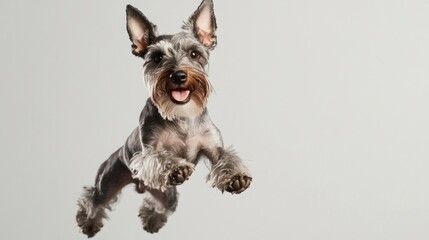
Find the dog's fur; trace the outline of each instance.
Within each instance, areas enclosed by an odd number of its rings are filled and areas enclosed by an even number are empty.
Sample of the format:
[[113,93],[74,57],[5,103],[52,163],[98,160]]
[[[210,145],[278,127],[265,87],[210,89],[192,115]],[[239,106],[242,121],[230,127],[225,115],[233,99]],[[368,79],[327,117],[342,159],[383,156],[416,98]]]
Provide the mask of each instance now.
[[102,220],[107,217],[106,211],[116,199],[118,194],[123,187],[134,182],[138,193],[148,192],[139,213],[144,229],[151,233],[157,232],[166,222],[169,215],[175,211],[178,199],[176,185],[182,184],[191,175],[195,165],[204,156],[208,158],[211,164],[211,169],[207,179],[215,188],[233,193],[240,193],[249,187],[252,179],[249,172],[232,148],[224,148],[220,132],[210,119],[206,107],[207,100],[211,92],[211,86],[206,73],[210,51],[216,46],[217,38],[215,34],[216,24],[212,0],[204,0],[184,25],[182,31],[174,35],[158,35],[156,27],[137,9],[129,5],[126,10],[127,16],[127,28],[132,44],[132,53],[144,59],[144,75],[146,84],[149,88],[150,96],[140,116],[139,125],[130,135],[123,146],[116,151],[99,167],[94,186],[84,188],[84,192],[78,203],[77,222],[83,233],[90,237],[94,236],[103,226]]

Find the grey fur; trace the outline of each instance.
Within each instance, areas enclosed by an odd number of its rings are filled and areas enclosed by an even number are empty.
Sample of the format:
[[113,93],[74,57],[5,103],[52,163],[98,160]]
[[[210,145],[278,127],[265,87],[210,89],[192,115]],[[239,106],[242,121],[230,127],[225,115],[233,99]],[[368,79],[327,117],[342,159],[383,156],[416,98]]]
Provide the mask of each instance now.
[[178,195],[176,187],[169,187],[163,192],[156,190],[148,190],[152,193],[144,199],[144,202],[139,212],[139,217],[140,217],[145,230],[151,233],[158,232],[160,228],[164,226],[167,220],[168,216],[172,214],[175,210],[177,206]]
[[178,157],[171,151],[164,150],[162,151],[156,151],[150,147],[145,149],[145,151],[139,152],[131,159],[130,168],[134,178],[142,180],[147,187],[151,189],[158,189],[164,192],[169,185],[169,176],[179,167],[186,167],[192,172],[194,168],[194,164],[190,163],[186,159]]
[[[127,5],[127,28],[132,44],[132,53],[145,59],[144,70],[145,81],[149,89],[150,96],[140,116],[138,127],[133,130],[123,146],[110,156],[100,167],[97,174],[94,187],[86,187],[82,196],[78,202],[77,222],[83,233],[90,237],[94,236],[103,226],[103,219],[107,218],[106,212],[115,201],[121,189],[131,183],[135,183],[137,192],[147,193],[139,213],[144,229],[151,233],[157,232],[167,221],[168,216],[174,212],[177,206],[178,194],[175,186],[187,180],[202,157],[208,158],[211,165],[208,181],[223,192],[240,193],[249,187],[252,179],[247,168],[232,148],[225,149],[220,132],[210,119],[206,106],[211,90],[211,85],[206,74],[208,66],[209,52],[215,45],[217,40],[215,35],[216,25],[212,0],[204,0],[185,25],[183,31],[175,35],[158,35],[155,26],[136,8]],[[177,75],[183,79],[179,83]]]
[[76,216],[77,224],[81,228],[82,232],[90,237],[94,236],[103,226],[102,220],[107,218],[106,209],[111,210],[110,203],[115,201],[117,199],[114,199],[106,204],[100,205],[94,205],[94,196],[96,189],[93,187],[90,188],[85,186],[84,191],[82,198],[78,201],[78,205],[79,209]]

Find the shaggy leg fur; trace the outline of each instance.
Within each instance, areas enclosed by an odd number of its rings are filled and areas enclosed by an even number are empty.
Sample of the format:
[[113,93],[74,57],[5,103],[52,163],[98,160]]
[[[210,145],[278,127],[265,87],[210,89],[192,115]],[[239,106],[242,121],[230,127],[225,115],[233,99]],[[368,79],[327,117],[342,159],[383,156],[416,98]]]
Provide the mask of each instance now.
[[159,231],[159,229],[163,227],[167,221],[168,216],[172,214],[175,210],[177,205],[178,199],[178,194],[175,187],[169,187],[166,191],[162,192],[158,190],[148,190],[151,195],[146,197],[142,206],[139,212],[139,216],[142,222],[144,230],[150,233],[155,233]]
[[212,183],[212,187],[216,187],[222,191],[222,192],[226,191],[235,194],[241,193],[249,187],[251,183],[252,179],[247,168],[243,165],[242,161],[232,149],[224,149],[221,153],[218,161],[213,165],[210,173],[207,180]]
[[111,204],[115,202],[117,198],[117,195],[124,186],[132,182],[131,174],[127,167],[117,158],[117,152],[112,155],[110,159],[104,162],[99,169],[94,187],[85,187],[83,195],[78,201],[78,209],[76,217],[77,224],[81,229],[83,233],[90,237],[94,236],[103,226],[102,220],[107,218],[106,209],[111,209]]
[[166,151],[158,152],[148,148],[144,150],[144,153],[136,154],[131,160],[130,168],[133,170],[133,178],[143,181],[148,188],[153,189],[157,189],[164,191],[168,187],[182,184],[186,180],[187,180],[194,170],[194,165],[185,159],[174,156],[174,154]]
[[76,216],[76,220],[78,225],[81,229],[83,233],[89,237],[93,237],[103,226],[102,219],[107,218],[106,214],[105,209],[110,209],[109,204],[102,206],[93,206],[95,191],[97,190],[93,187],[84,187],[84,193],[82,197],[78,202],[78,210]]

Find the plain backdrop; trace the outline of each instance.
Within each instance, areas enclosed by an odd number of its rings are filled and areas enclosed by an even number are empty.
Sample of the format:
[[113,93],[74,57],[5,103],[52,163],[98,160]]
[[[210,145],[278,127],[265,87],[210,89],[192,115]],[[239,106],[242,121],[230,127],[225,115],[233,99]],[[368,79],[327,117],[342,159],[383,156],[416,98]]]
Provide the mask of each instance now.
[[[180,187],[179,207],[160,233],[152,235],[143,231],[137,213],[143,198],[130,187],[125,188],[119,201],[102,231],[93,239],[207,239],[382,240],[429,240],[429,0],[357,0],[353,1],[285,0],[252,1],[248,0],[215,0],[215,10],[218,22],[218,46],[211,54],[210,78],[215,90],[209,102],[209,110],[213,120],[222,132],[226,145],[234,145],[253,173],[254,179],[251,189],[239,195],[222,194],[204,182],[209,169],[203,164],[199,165],[190,180]],[[100,164],[121,145],[135,126],[148,94],[142,79],[142,60],[132,56],[125,26],[125,5],[130,3],[142,10],[150,20],[158,25],[161,33],[175,33],[199,4],[200,0],[30,1],[1,0],[0,5],[0,138],[1,158],[0,239],[9,240],[39,239],[48,240],[87,239],[79,231],[75,222],[76,203],[84,185],[91,185]]]

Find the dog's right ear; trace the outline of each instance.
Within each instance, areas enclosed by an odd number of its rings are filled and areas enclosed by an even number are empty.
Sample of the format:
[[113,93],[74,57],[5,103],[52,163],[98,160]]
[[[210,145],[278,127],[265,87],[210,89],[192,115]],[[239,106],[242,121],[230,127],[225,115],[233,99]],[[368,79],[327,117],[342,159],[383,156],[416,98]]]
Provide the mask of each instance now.
[[126,8],[127,24],[127,30],[130,39],[132,43],[132,53],[135,55],[143,58],[147,51],[147,47],[152,43],[153,39],[157,36],[157,32],[156,25],[152,24],[138,9],[128,4]]

